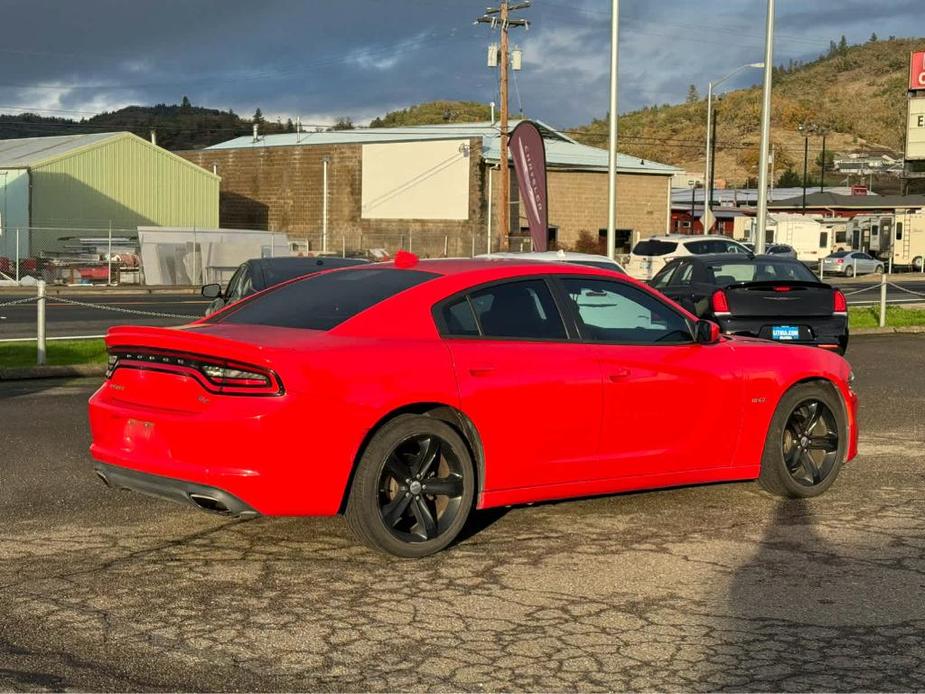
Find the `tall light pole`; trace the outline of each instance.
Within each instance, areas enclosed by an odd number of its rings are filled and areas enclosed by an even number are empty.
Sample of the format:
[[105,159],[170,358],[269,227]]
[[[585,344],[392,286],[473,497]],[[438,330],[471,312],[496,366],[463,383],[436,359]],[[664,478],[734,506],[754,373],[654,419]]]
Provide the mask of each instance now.
[[765,247],[765,232],[767,221],[768,190],[767,190],[771,100],[773,53],[773,40],[775,16],[775,0],[767,0],[766,36],[762,108],[758,187],[758,205],[756,221],[757,231],[755,242],[755,254],[763,254]]
[[[705,198],[704,219],[706,219],[706,207],[712,205],[712,178],[711,174],[713,163],[713,136],[712,132],[713,128],[713,110],[712,106],[713,92],[714,88],[745,70],[749,68],[764,68],[764,63],[759,62],[742,65],[720,79],[708,83],[706,143],[705,168],[704,181],[709,185],[709,189],[706,193]],[[705,227],[704,234],[709,233]]]
[[611,258],[615,257],[616,199],[617,138],[617,130],[618,114],[617,110],[618,98],[618,44],[619,22],[619,0],[612,0],[611,43],[610,107],[609,134],[608,191],[607,255]]

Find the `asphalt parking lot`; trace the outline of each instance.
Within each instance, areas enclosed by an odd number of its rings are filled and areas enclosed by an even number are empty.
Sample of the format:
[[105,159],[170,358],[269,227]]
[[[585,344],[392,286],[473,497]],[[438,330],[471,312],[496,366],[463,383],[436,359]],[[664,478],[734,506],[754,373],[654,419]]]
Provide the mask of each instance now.
[[[764,495],[753,484],[724,484],[565,502],[481,514],[466,539],[438,556],[401,562],[356,546],[341,518],[231,521],[133,494],[111,492],[96,480],[89,465],[85,407],[93,382],[0,383],[0,689],[5,690],[593,690],[922,690],[925,682],[925,335],[856,337],[849,350],[861,399],[861,453],[824,497],[810,502],[786,502]],[[684,407],[696,407],[695,393],[670,416],[683,420]]]

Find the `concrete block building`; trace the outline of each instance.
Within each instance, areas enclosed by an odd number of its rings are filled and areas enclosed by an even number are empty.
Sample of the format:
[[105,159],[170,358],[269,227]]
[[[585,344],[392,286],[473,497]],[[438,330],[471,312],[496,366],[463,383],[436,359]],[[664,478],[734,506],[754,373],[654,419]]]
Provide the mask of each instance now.
[[[221,177],[220,223],[222,227],[286,231],[295,239],[302,237],[313,252],[326,245],[328,251],[406,247],[424,255],[466,255],[486,252],[490,233],[497,251],[499,159],[500,139],[498,124],[476,123],[365,129],[241,137],[200,150],[177,153]],[[596,240],[607,227],[607,151],[582,144],[540,122],[547,149],[550,238],[560,247],[572,247],[584,231]],[[670,224],[670,183],[675,167],[620,154],[618,160],[618,247],[627,247],[636,238],[667,232]],[[512,167],[511,244],[516,250],[526,235],[526,219],[519,202]]]

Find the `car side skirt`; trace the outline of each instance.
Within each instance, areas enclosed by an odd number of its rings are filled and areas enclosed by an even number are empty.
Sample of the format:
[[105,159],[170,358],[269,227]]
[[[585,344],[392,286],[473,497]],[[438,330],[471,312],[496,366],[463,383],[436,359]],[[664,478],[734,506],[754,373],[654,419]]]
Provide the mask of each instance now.
[[721,482],[752,480],[756,479],[760,472],[760,464],[746,466],[721,467],[666,473],[622,477],[613,479],[588,480],[563,484],[488,491],[483,492],[477,505],[480,509],[537,502],[614,494],[623,492],[652,490],[669,487],[689,486]]

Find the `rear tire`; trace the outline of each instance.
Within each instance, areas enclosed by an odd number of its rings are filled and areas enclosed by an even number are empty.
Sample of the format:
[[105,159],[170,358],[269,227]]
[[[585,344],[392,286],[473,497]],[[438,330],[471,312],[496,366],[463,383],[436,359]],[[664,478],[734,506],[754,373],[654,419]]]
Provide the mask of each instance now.
[[919,272],[922,270],[923,260],[923,256],[918,256],[913,259],[912,263],[912,267],[914,271]]
[[875,270],[875,274],[883,274],[884,270],[884,265],[880,264],[876,266]]
[[847,447],[847,426],[841,401],[832,386],[818,383],[805,383],[793,387],[781,398],[770,425],[766,440],[758,483],[767,492],[780,496],[794,498],[809,498],[821,495],[833,484],[843,463]]
[[391,419],[376,432],[361,455],[350,491],[345,514],[348,525],[356,537],[372,548],[400,557],[415,558],[426,556],[444,549],[456,538],[464,526],[473,505],[475,490],[475,473],[469,450],[462,438],[449,424],[427,416],[408,414]]
[[855,276],[855,272],[854,267],[849,265],[845,270],[845,276],[850,278]]

